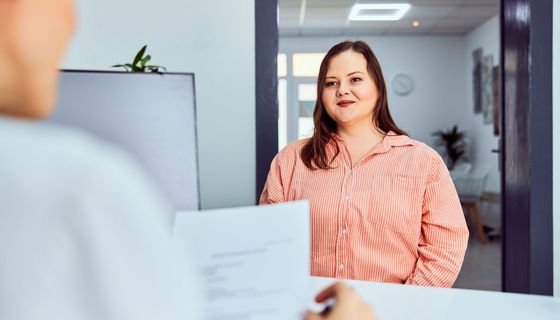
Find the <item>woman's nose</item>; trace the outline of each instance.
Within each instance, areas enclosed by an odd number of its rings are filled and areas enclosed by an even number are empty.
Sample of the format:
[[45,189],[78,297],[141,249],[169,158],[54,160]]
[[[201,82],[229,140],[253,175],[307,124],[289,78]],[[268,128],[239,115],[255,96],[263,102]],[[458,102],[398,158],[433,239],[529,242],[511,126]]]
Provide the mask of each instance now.
[[344,85],[345,84],[340,84],[336,92],[337,96],[342,96],[348,94],[349,92],[348,86]]

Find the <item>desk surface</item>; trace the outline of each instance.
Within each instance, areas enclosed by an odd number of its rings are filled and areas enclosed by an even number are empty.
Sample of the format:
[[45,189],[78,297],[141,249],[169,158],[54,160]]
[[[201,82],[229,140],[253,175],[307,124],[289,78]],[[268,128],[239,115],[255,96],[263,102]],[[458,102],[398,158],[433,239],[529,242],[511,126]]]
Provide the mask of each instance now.
[[[516,319],[545,320],[549,319],[560,320],[560,298],[554,297],[496,292],[475,290],[423,287],[394,284],[378,283],[362,281],[344,281],[359,292],[365,300],[374,307],[379,320],[442,319],[452,319],[456,320],[505,319],[511,320]],[[323,288],[335,281],[332,279],[312,277],[311,281],[313,292],[318,292]]]

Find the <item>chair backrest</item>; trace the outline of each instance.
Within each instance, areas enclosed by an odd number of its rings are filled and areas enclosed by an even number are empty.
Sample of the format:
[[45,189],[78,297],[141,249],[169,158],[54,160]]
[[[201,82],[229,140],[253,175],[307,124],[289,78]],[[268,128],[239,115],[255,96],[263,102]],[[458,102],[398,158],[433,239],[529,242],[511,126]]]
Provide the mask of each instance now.
[[488,165],[480,165],[476,166],[467,172],[460,172],[454,171],[450,172],[453,181],[455,185],[457,191],[461,199],[467,198],[477,200],[482,196],[490,169]]

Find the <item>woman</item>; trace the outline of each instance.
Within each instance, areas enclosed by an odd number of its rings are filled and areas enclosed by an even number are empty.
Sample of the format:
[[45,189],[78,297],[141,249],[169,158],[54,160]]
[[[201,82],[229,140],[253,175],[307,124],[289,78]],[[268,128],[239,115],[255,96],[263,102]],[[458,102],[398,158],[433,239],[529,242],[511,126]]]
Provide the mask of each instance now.
[[317,100],[314,111],[314,133],[311,138],[290,143],[273,160],[260,203],[273,203],[305,199],[310,200],[312,233],[311,246],[311,274],[317,276],[400,283],[451,288],[460,270],[468,239],[468,231],[457,194],[446,167],[440,156],[426,145],[410,138],[393,121],[388,108],[386,87],[380,66],[370,47],[363,41],[344,41],[331,48],[322,61],[318,77]]
[[[0,0],[0,125],[0,287],[0,319],[201,319],[199,297],[190,265],[181,259],[173,249],[170,236],[172,211],[137,164],[120,151],[80,132],[29,121],[46,117],[52,112],[57,86],[57,69],[74,26],[73,0]],[[336,283],[318,295],[317,302],[336,297],[337,304],[328,315],[306,313],[307,319],[350,319],[369,320],[374,318],[370,309],[357,294],[344,285]]]

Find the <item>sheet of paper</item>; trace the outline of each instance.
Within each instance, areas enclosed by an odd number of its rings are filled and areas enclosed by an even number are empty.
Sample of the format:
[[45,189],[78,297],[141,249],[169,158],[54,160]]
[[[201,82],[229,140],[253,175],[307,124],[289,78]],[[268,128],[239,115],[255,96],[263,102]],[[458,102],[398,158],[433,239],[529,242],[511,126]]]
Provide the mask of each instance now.
[[272,205],[213,210],[194,212],[178,212],[176,219],[173,239],[186,248],[192,248],[190,254],[194,259],[195,265],[205,287],[207,318],[213,320],[280,320],[299,319],[312,297],[309,293],[310,281],[309,273],[310,243],[309,209],[306,201]]

